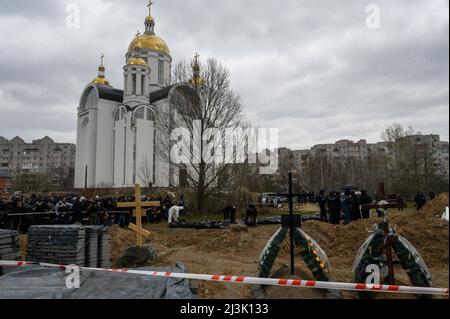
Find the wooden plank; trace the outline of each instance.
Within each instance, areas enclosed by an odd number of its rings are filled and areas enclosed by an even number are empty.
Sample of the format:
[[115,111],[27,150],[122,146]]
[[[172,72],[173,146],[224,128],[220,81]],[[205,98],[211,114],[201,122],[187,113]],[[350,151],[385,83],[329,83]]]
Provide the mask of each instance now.
[[[146,210],[148,209],[144,208],[141,208],[141,219],[142,217],[142,216],[146,216]],[[138,217],[136,215],[136,209],[133,209],[133,213],[132,211],[134,217]]]
[[[134,202],[118,202],[117,205],[118,208],[134,208],[136,207],[136,203]],[[157,207],[161,206],[159,201],[148,201],[144,202],[141,202],[141,207]]]
[[141,234],[142,228],[142,219],[141,198],[141,191],[140,186],[139,184],[135,184],[135,199],[136,207],[133,211],[133,213],[136,217],[136,228],[140,230],[141,231],[136,232],[137,246],[141,247],[142,246],[144,241],[143,239],[143,235]]
[[141,228],[142,229],[138,228],[135,224],[130,223],[128,227],[133,231],[145,237],[148,237],[152,234],[146,230]]

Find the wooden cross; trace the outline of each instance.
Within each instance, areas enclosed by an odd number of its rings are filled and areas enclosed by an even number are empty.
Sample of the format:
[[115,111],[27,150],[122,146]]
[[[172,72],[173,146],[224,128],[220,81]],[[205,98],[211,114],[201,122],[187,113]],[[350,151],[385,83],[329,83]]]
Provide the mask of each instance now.
[[128,227],[136,233],[137,237],[137,246],[141,247],[144,244],[143,237],[149,237],[150,233],[146,230],[142,228],[142,212],[146,210],[146,208],[153,207],[160,207],[160,201],[151,201],[141,202],[141,192],[140,185],[136,183],[135,188],[135,202],[121,202],[117,203],[117,208],[133,208],[133,214],[136,218],[136,224],[130,223]]

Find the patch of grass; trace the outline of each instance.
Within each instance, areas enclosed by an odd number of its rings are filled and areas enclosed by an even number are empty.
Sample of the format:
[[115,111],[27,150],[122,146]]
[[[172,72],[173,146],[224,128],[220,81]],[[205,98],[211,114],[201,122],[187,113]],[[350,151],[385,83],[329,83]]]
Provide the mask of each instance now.
[[223,220],[223,215],[221,214],[215,214],[209,213],[211,214],[194,214],[184,215],[180,216],[180,219],[186,220],[188,222],[193,222],[208,221],[212,221]]

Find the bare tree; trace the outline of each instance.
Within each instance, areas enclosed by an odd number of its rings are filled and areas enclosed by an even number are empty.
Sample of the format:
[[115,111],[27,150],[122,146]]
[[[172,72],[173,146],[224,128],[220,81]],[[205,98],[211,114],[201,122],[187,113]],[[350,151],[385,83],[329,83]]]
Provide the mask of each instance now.
[[[448,183],[445,183],[439,175],[433,155],[432,142],[423,137],[422,132],[416,132],[410,127],[406,130],[399,124],[393,124],[382,133],[382,138],[388,145],[389,152],[387,169],[390,183],[389,184],[391,191],[401,193],[408,195],[412,195],[419,191],[444,191],[448,189]],[[447,184],[447,188],[442,186]]]
[[51,187],[51,183],[49,174],[25,173],[21,173],[23,174],[17,175],[13,183],[13,190],[17,191],[21,191],[25,193],[35,192],[39,192],[48,191]]
[[153,186],[154,179],[153,168],[153,164],[150,160],[146,154],[138,169],[138,177],[145,186],[146,186],[150,191]]
[[[158,139],[158,147],[162,149],[158,152],[164,157],[169,157],[173,165],[179,170],[184,170],[188,182],[195,192],[198,210],[202,212],[206,198],[212,194],[217,188],[219,176],[228,176],[224,172],[225,166],[211,159],[212,157],[219,158],[218,154],[231,142],[218,138],[228,129],[238,129],[241,118],[242,108],[240,98],[230,87],[230,73],[216,60],[211,57],[203,67],[195,60],[190,67],[185,61],[175,65],[173,77],[175,84],[169,97],[170,111],[160,113],[157,120],[158,129],[161,133]],[[166,138],[171,135],[179,138],[172,142]],[[182,160],[174,161],[174,157],[180,156]],[[181,130],[186,134],[172,133]]]

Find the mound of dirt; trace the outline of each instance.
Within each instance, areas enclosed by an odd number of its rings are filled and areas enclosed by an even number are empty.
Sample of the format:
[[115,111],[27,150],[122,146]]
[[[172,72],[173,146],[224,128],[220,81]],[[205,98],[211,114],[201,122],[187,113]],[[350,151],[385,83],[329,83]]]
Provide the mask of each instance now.
[[109,232],[112,238],[111,247],[111,261],[113,265],[119,260],[129,247],[136,245],[136,237],[135,233],[127,229],[121,228],[117,225],[115,225],[110,228]]
[[[442,194],[434,200],[429,202],[421,211],[413,214],[391,212],[390,223],[396,230],[397,234],[405,238],[415,246],[431,270],[433,277],[433,283],[437,286],[448,287],[449,247],[449,222],[437,217],[448,204],[448,194]],[[332,266],[331,276],[333,280],[346,281],[351,280],[351,272],[342,269],[351,269],[357,252],[362,243],[367,239],[374,224],[379,222],[380,218],[373,218],[369,220],[362,220],[346,225],[333,225],[317,221],[309,221],[304,223],[303,228],[311,237],[315,239],[328,255]]]
[[[136,245],[136,233],[130,230],[125,228],[121,228],[117,225],[113,225],[109,230],[109,232],[112,238],[111,247],[111,261],[113,265],[121,258],[128,248]],[[161,236],[153,232],[149,232],[151,233],[150,237],[144,239],[144,243],[162,242]]]
[[428,217],[441,217],[444,212],[446,207],[449,207],[449,194],[447,193],[443,193],[438,196],[433,200],[432,201],[428,201],[426,204],[419,212],[420,215],[424,215]]
[[254,243],[253,237],[247,231],[243,230],[245,228],[237,227],[232,227],[231,229],[223,231],[219,236],[215,237],[210,240],[202,242],[197,246],[198,249],[208,251],[216,251],[233,252],[242,251],[242,248],[248,249],[252,247]]
[[233,224],[229,227],[229,231],[230,230],[234,232],[238,232],[236,233],[243,232],[248,233],[248,227],[246,225],[242,224]]

